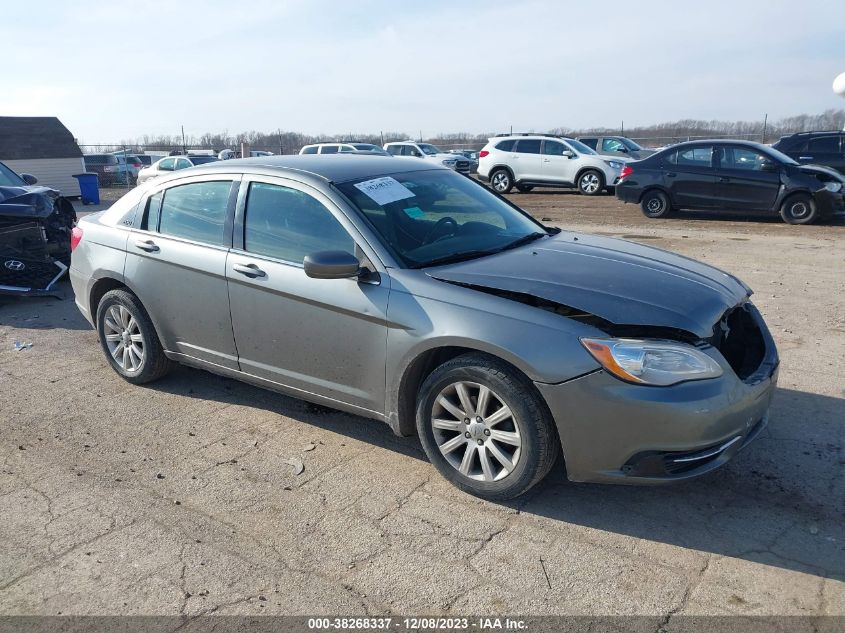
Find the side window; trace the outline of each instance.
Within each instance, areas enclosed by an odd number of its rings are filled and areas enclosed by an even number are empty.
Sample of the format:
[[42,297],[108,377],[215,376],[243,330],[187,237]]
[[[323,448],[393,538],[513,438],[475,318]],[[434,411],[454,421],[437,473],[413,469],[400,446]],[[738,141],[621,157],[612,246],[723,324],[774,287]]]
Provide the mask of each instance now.
[[728,169],[761,171],[764,163],[771,160],[762,154],[748,149],[737,147],[724,147],[722,151],[722,166]]
[[159,192],[148,198],[145,208],[144,215],[141,226],[141,230],[154,231],[152,232],[158,231],[159,220],[161,208],[161,204],[163,197],[163,192]]
[[621,141],[614,139],[610,138],[606,138],[602,140],[602,151],[620,151],[625,149],[624,145]]
[[307,146],[302,150],[301,154],[318,154],[317,150],[318,148],[314,146]]
[[807,151],[811,152],[828,153],[839,153],[840,149],[840,140],[838,136],[827,136],[809,139]]
[[540,139],[520,139],[517,143],[516,148],[516,152],[520,153],[539,154],[541,142]]
[[323,154],[330,154],[337,153],[338,151],[338,146],[336,145],[325,145],[321,147],[320,153]]
[[341,145],[339,150],[341,153],[346,152],[350,152],[354,151],[354,147],[347,145]]
[[402,147],[398,145],[389,145],[386,150],[389,154],[394,155],[394,156],[401,155],[402,151]]
[[679,150],[677,154],[677,165],[704,168],[708,168],[712,167],[712,160],[713,146],[708,145]]
[[214,245],[223,245],[225,224],[227,216],[228,202],[231,185],[231,181],[211,181],[194,183],[173,187],[165,190],[160,213],[159,232],[163,234],[192,240]]
[[677,157],[678,155],[676,151],[666,153],[664,156],[663,161],[673,165],[677,164]]
[[597,143],[598,139],[594,138],[579,138],[580,142],[586,145],[592,149],[595,150],[597,147]]
[[562,156],[566,148],[562,143],[556,141],[546,140],[543,147],[543,154],[548,155],[558,156]]
[[189,160],[182,158],[176,160],[176,170],[184,169],[192,166],[192,164]]
[[168,158],[163,160],[159,164],[158,169],[161,171],[173,171],[175,167],[176,158]]
[[250,184],[245,213],[244,240],[246,251],[301,265],[305,256],[313,252],[329,250],[340,250],[353,253],[355,249],[354,241],[330,211],[313,197],[301,191],[277,185],[255,182]]
[[497,150],[511,152],[515,144],[515,140],[510,140],[505,140],[500,142],[495,146]]

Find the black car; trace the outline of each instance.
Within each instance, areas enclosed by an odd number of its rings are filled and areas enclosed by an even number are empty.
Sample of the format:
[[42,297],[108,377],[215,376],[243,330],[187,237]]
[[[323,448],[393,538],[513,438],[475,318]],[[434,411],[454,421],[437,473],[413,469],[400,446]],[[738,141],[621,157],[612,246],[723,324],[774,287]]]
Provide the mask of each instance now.
[[834,170],[820,165],[802,165],[773,148],[753,142],[717,140],[681,143],[661,151],[645,159],[630,163],[622,169],[615,195],[624,202],[640,204],[645,215],[651,218],[663,218],[680,209],[699,210],[733,210],[770,215],[779,213],[784,221],[791,224],[808,224],[822,218],[845,214],[845,176]]
[[789,156],[799,163],[806,164],[810,163],[827,166],[845,174],[845,131],[815,131],[799,133],[783,137],[772,146],[776,149]]

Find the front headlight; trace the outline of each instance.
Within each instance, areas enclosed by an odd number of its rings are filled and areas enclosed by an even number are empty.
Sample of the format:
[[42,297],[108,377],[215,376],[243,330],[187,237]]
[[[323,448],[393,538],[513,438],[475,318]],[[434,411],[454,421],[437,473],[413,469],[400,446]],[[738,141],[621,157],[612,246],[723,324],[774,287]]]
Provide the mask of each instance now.
[[614,169],[621,170],[623,166],[622,162],[616,161],[605,161],[610,167]]
[[457,161],[454,159],[444,159],[442,162],[443,165],[449,167],[453,167],[455,166]]
[[839,193],[842,189],[842,183],[838,182],[828,181],[824,185],[827,190],[834,193]]
[[689,345],[670,341],[627,339],[598,339],[582,338],[581,342],[590,354],[610,373],[619,379],[637,384],[660,386],[667,386],[690,380],[698,380],[719,377],[723,372],[718,363],[709,356]]

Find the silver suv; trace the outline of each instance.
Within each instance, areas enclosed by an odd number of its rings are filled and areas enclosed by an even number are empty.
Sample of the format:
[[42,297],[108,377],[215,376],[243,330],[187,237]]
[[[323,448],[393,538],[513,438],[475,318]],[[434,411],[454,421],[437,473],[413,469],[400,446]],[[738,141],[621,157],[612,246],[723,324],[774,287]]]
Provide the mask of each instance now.
[[596,195],[605,190],[611,191],[619,179],[621,171],[627,160],[601,157],[594,151],[580,142],[570,138],[545,135],[524,134],[520,135],[502,135],[492,138],[479,153],[478,176],[489,182],[498,193],[509,193],[514,186],[521,192],[529,192],[536,186],[575,188],[584,195]]
[[393,156],[409,157],[418,158],[433,162],[437,164],[445,166],[464,174],[469,174],[471,166],[470,161],[464,156],[454,154],[444,151],[436,146],[429,143],[418,142],[410,140],[402,142],[392,142],[384,144],[384,149]]

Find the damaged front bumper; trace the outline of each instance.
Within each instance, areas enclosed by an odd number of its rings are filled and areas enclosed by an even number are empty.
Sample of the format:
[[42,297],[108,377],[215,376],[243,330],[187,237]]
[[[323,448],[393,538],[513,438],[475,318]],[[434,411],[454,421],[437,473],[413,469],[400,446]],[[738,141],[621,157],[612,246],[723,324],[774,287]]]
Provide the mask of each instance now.
[[0,187],[0,294],[9,294],[23,296],[55,294],[54,286],[67,270],[70,253],[70,235],[76,219],[75,211],[68,201],[60,197],[57,191],[43,187]]
[[[642,484],[670,482],[702,475],[724,465],[760,434],[767,424],[769,407],[777,384],[779,360],[774,342],[756,308],[748,304],[733,310],[745,313],[759,328],[759,339],[763,348],[754,369],[750,371],[735,357],[736,349],[725,343],[720,348],[710,347],[705,351],[722,366],[723,374],[717,378],[686,382],[667,387],[643,386],[624,382],[601,370],[561,384],[535,383],[555,419],[562,445],[568,477],[574,481]],[[741,326],[728,313],[725,318],[737,329]]]

